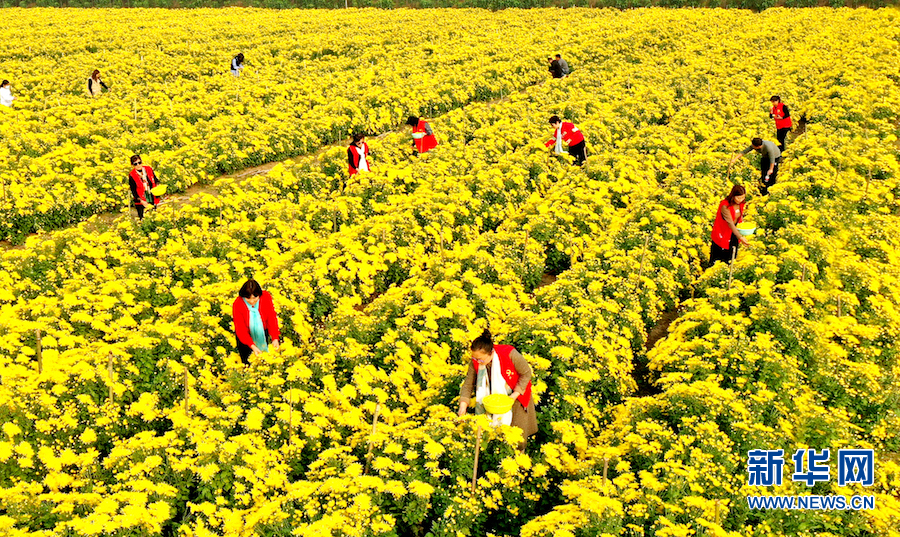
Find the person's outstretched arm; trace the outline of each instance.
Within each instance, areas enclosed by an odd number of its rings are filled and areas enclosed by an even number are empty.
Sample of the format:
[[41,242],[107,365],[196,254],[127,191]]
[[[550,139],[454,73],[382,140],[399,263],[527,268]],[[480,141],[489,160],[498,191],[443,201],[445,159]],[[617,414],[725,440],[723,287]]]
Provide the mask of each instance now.
[[732,164],[740,158],[748,153],[754,149],[751,145],[744,150],[740,152],[734,154],[730,162],[730,164]]
[[738,237],[740,243],[745,245],[749,245],[749,243],[743,236],[737,228],[735,223],[731,215],[731,212],[727,205],[722,207],[721,212],[723,218],[726,222],[734,235]]
[[466,414],[475,386],[476,374],[472,361],[470,359],[466,377],[461,385],[460,392],[460,403],[458,413],[459,417]]

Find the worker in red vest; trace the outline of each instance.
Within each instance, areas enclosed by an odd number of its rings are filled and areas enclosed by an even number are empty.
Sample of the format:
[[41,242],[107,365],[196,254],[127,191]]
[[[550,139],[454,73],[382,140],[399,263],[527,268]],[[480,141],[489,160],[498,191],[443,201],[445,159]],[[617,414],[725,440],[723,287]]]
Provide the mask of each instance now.
[[586,159],[585,150],[585,140],[581,131],[572,122],[563,122],[558,116],[554,115],[549,119],[549,123],[555,128],[555,135],[545,145],[551,148],[552,152],[563,153],[563,141],[568,145],[568,152],[575,160],[575,164],[580,165],[584,163]]
[[138,155],[134,155],[129,159],[133,168],[129,174],[129,184],[133,199],[134,204],[137,210],[139,219],[143,218],[144,212],[147,207],[159,205],[160,198],[153,195],[151,189],[158,185],[158,181],[153,170],[150,166],[146,166],[142,165],[142,158]]
[[776,134],[779,145],[779,149],[783,152],[785,149],[786,134],[792,130],[792,122],[788,106],[782,103],[780,96],[774,94],[770,100],[772,107],[769,116],[775,120]]
[[239,295],[233,303],[233,320],[236,337],[236,343],[242,363],[248,364],[250,355],[258,355],[263,352],[268,352],[270,340],[274,351],[279,351],[280,332],[272,296],[268,291],[262,290],[260,284],[252,279],[248,279],[239,290]]
[[[494,345],[490,332],[487,329],[471,343],[467,375],[461,386],[458,416],[466,415],[474,391],[476,415],[485,413],[481,402],[485,396],[498,393],[508,396],[515,400],[511,410],[504,415],[494,416],[502,424],[521,428],[525,439],[538,431],[534,401],[532,395],[532,369],[522,355],[510,345]],[[520,448],[524,452],[524,441]]]
[[742,236],[736,226],[743,220],[746,195],[745,187],[734,184],[729,195],[719,203],[712,230],[710,257],[710,267],[717,262],[722,261],[730,263],[733,256],[741,244],[748,245],[748,241]]
[[368,162],[369,148],[365,140],[365,134],[357,134],[353,136],[351,144],[348,148],[348,172],[351,176],[360,172],[366,172],[370,171]]
[[406,124],[412,127],[413,144],[418,154],[425,153],[437,146],[437,141],[432,129],[426,121],[414,116],[410,116],[407,121]]

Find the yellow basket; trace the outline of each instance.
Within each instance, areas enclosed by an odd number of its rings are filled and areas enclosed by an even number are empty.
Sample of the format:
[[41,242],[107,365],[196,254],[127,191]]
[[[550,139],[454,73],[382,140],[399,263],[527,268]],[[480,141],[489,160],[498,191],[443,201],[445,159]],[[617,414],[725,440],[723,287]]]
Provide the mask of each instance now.
[[506,395],[500,394],[491,394],[483,398],[482,403],[487,413],[494,414],[505,414],[511,410],[514,402],[514,399]]
[[165,194],[167,190],[167,185],[165,184],[161,184],[154,187],[149,191],[155,196],[161,196]]

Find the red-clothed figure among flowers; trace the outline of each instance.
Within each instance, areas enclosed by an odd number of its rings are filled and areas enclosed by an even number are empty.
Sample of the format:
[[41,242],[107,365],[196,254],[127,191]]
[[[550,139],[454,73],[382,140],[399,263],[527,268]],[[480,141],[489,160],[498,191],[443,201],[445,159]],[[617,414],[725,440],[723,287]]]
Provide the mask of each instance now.
[[348,149],[348,172],[351,176],[360,172],[366,172],[370,171],[368,160],[369,148],[365,140],[365,135],[361,134],[355,134]]
[[779,149],[783,152],[786,146],[786,136],[792,129],[792,121],[788,106],[783,103],[779,95],[773,95],[770,100],[772,107],[769,116],[775,120],[776,134]]
[[712,230],[712,241],[710,255],[710,266],[719,261],[730,262],[740,244],[749,245],[747,241],[741,234],[737,228],[737,224],[743,220],[746,192],[744,187],[740,185],[734,185],[729,195],[720,202],[715,218]]
[[413,141],[417,154],[425,153],[437,146],[437,140],[431,127],[426,121],[411,115],[405,123],[413,128],[412,133]]
[[[538,431],[531,381],[533,375],[532,368],[520,353],[510,345],[494,345],[490,332],[486,329],[470,346],[470,357],[467,375],[461,386],[460,395],[459,416],[465,416],[474,391],[476,415],[486,412],[481,403],[485,396],[498,393],[508,396],[515,400],[511,410],[499,417],[499,423],[521,428],[526,439]],[[524,451],[524,444],[520,448]]]
[[129,183],[135,207],[136,207],[139,219],[142,219],[146,208],[150,206],[155,206],[159,204],[160,198],[153,195],[151,190],[159,184],[153,168],[149,166],[142,165],[142,158],[138,155],[133,155],[130,160],[132,168],[129,174]]
[[585,147],[585,139],[582,132],[571,122],[563,122],[558,116],[554,115],[549,119],[549,123],[553,126],[555,130],[553,138],[546,142],[545,146],[550,147],[552,152],[563,153],[563,141],[568,148],[568,152],[575,160],[575,164],[579,166],[584,163],[586,159]]
[[233,304],[233,318],[238,350],[243,363],[248,364],[250,354],[257,355],[268,350],[268,340],[271,339],[273,350],[279,351],[280,332],[272,297],[270,293],[262,290],[261,286],[255,280],[251,279],[243,284],[236,299]]

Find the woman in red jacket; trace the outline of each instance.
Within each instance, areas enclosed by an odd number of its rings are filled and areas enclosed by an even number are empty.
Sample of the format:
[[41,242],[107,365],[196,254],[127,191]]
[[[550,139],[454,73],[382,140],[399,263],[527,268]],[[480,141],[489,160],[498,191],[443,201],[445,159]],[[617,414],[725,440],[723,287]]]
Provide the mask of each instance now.
[[735,254],[740,244],[748,245],[747,240],[741,235],[736,226],[743,220],[746,192],[744,187],[740,185],[734,185],[729,195],[720,202],[715,218],[712,230],[712,241],[710,255],[710,267],[718,261],[731,262],[733,250]]
[[[467,375],[461,386],[458,416],[466,415],[474,391],[476,415],[484,412],[482,401],[486,395],[501,393],[515,399],[511,411],[503,415],[496,416],[502,424],[521,428],[525,439],[538,431],[534,399],[532,395],[532,368],[520,353],[510,345],[494,345],[490,332],[485,329],[481,336],[475,339],[470,346],[470,357]],[[524,442],[519,449],[524,451]]]
[[783,152],[785,149],[785,142],[787,134],[792,130],[792,122],[788,106],[782,103],[780,96],[774,94],[770,100],[772,107],[769,116],[775,120],[776,132],[779,148]]
[[368,163],[369,148],[365,141],[365,134],[354,134],[351,145],[348,148],[348,172],[351,176],[360,172],[366,172],[370,171]]
[[142,158],[138,155],[134,155],[129,159],[133,168],[129,174],[129,184],[139,219],[142,219],[146,208],[152,205],[155,206],[159,204],[160,198],[154,196],[150,190],[158,185],[157,179],[153,170],[150,166],[146,166],[142,165]]
[[263,291],[258,283],[250,278],[240,289],[239,296],[233,303],[233,311],[234,327],[237,339],[237,346],[242,362],[248,364],[250,355],[268,351],[267,337],[271,338],[273,350],[278,351],[280,335],[277,319],[271,295],[267,291]]
[[575,160],[575,164],[582,165],[586,159],[585,148],[585,140],[581,131],[572,122],[562,122],[558,116],[554,115],[549,119],[549,123],[554,127],[556,131],[553,138],[544,144],[557,153],[562,153],[562,143],[565,142],[568,147],[568,152]]
[[413,128],[412,135],[413,139],[413,143],[417,153],[425,153],[437,146],[436,138],[431,127],[426,121],[411,115],[405,123]]

